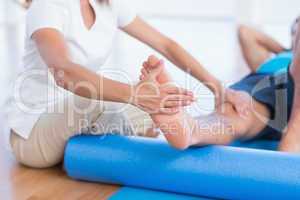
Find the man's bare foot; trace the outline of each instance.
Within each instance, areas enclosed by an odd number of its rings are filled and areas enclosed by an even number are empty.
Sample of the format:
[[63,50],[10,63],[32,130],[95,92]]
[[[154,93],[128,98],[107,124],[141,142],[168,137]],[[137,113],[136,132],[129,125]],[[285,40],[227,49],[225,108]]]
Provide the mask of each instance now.
[[[163,133],[170,144],[179,149],[183,149],[187,148],[190,144],[190,137],[191,133],[188,124],[189,117],[185,113],[182,107],[177,114],[171,115],[166,115],[158,113],[159,114],[152,114],[150,115],[156,126],[160,128]],[[154,69],[160,65],[164,65],[159,59],[154,56],[150,56],[147,62],[143,64],[144,67],[142,71],[141,79],[146,77],[150,71]],[[158,75],[157,81],[161,84],[167,84],[172,82],[171,76],[167,72],[165,68],[164,68],[159,76]]]
[[146,132],[145,137],[156,138],[158,137],[160,133],[155,127],[153,127],[149,128]]
[[[147,61],[143,63],[143,67],[141,71],[142,75],[141,74],[141,79],[142,79],[153,69],[158,67],[159,64],[164,65],[164,63],[159,63],[164,61],[160,60],[156,57],[152,55],[151,57],[150,55]],[[172,81],[172,80],[171,76],[170,76],[165,68],[166,67],[164,67],[160,75],[157,76],[157,80],[160,84],[164,84],[171,83]]]

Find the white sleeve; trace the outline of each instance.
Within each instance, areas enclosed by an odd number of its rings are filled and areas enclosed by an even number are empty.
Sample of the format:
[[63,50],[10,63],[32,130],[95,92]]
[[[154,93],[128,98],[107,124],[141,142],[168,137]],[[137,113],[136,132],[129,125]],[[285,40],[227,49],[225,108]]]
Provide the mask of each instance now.
[[137,15],[136,11],[133,8],[130,2],[131,1],[125,0],[113,0],[114,4],[115,8],[116,6],[117,15],[117,19],[118,27],[122,28],[127,26],[128,25],[132,22],[133,22]]
[[64,33],[65,23],[67,15],[67,10],[65,0],[34,0],[28,11],[26,19],[26,36],[30,38],[34,32],[35,32],[40,29],[45,28],[51,28],[55,29],[59,31],[63,34]]

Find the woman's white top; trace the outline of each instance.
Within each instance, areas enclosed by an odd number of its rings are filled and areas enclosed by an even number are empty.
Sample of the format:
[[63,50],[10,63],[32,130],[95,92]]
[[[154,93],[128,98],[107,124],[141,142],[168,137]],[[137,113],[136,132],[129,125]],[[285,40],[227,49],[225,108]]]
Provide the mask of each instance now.
[[[89,0],[95,12],[96,18],[95,24],[88,30],[84,23],[81,11],[80,0],[34,0],[28,11],[26,21],[25,55],[24,53],[22,68],[14,84],[12,94],[6,107],[7,111],[8,127],[25,139],[29,138],[31,131],[42,113],[47,112],[50,107],[70,94],[61,89],[56,85],[52,75],[49,71],[49,69],[41,57],[35,43],[32,39],[32,34],[41,29],[46,28],[51,28],[57,30],[64,36],[72,61],[96,72],[106,61],[111,52],[113,43],[118,29],[127,26],[135,19],[136,15],[128,5],[128,1],[122,0],[110,0],[109,5],[103,3],[99,3],[98,0]],[[6,137],[9,138],[9,133]]]

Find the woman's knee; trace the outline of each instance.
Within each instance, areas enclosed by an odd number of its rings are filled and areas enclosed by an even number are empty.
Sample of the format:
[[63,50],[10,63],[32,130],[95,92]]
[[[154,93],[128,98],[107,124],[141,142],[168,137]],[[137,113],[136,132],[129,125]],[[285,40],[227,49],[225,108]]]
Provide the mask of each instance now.
[[58,165],[60,162],[61,164],[61,159],[46,160],[40,157],[31,158],[27,158],[25,159],[18,157],[20,156],[15,155],[16,157],[17,162],[23,165],[31,168],[42,169],[49,168]]
[[23,165],[31,168],[35,168],[39,169],[48,168],[58,165],[60,162],[61,164],[62,159],[61,157],[56,155],[57,156],[47,157],[43,156],[43,152],[33,152],[35,151],[28,152],[28,150],[25,150],[19,147],[19,148],[14,147],[13,150],[13,152],[15,156],[17,162]]
[[17,162],[25,166],[33,168],[47,168],[52,167],[58,164],[62,161],[63,153],[59,154],[53,154],[51,155],[40,148],[39,147],[39,143],[32,142],[31,140],[26,140],[17,135],[16,133],[12,132],[10,141],[13,153]]

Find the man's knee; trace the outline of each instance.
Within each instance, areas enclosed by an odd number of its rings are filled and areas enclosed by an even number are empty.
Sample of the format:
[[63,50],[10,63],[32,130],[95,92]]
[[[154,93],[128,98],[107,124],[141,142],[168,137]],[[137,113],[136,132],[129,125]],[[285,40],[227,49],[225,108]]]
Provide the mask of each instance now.
[[235,109],[233,105],[230,103],[225,103],[223,104],[217,108],[217,114],[218,114],[228,119],[230,119],[230,121],[234,129],[234,133],[237,134],[246,134],[249,130],[251,126],[253,123],[253,118],[252,114],[251,114],[247,116],[241,117]]
[[237,29],[239,39],[243,41],[246,40],[250,39],[249,38],[250,33],[251,35],[251,28],[245,25],[239,25],[238,27],[238,31]]

